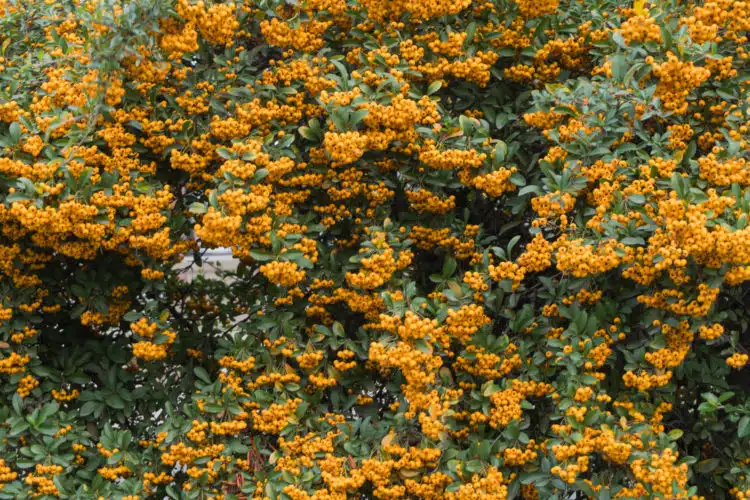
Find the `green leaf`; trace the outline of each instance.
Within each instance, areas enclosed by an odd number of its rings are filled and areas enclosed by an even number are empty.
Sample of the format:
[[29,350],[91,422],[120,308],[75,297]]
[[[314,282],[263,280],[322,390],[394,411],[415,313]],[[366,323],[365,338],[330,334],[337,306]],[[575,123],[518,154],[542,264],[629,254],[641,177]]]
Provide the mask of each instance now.
[[615,31],[612,36],[612,40],[621,48],[626,50],[629,48],[621,32],[619,31]]
[[345,335],[345,331],[341,323],[339,322],[335,322],[331,327],[333,334],[339,337],[344,337]]
[[427,91],[427,95],[431,95],[437,92],[442,87],[442,83],[444,83],[440,80],[436,80],[438,81],[434,81],[428,86]]
[[455,259],[451,258],[447,258],[444,262],[442,269],[442,277],[447,278],[452,276],[457,267],[457,263]]
[[557,106],[552,109],[552,111],[558,114],[563,114],[569,116],[575,117],[578,116],[578,112],[570,107],[566,106]]
[[737,433],[738,433],[738,437],[742,438],[750,435],[750,416],[743,416],[740,420],[738,424],[738,428]]
[[702,473],[706,473],[714,471],[720,463],[719,459],[715,458],[711,458],[697,462],[694,468],[697,472]]
[[295,414],[298,419],[302,419],[310,405],[307,401],[302,401],[297,407],[295,413]]
[[203,407],[205,411],[209,413],[216,414],[222,411],[223,409],[224,408],[220,405],[215,403],[205,403]]
[[221,157],[227,160],[229,160],[236,159],[237,155],[236,153],[228,149],[223,147],[218,147],[220,148],[216,148],[216,153]]
[[130,311],[123,316],[123,320],[129,322],[134,322],[141,318],[143,314],[137,311]]
[[43,459],[47,452],[46,448],[42,446],[39,444],[33,444],[30,446],[30,450],[34,457],[34,458],[38,460]]
[[503,163],[505,160],[508,152],[508,148],[506,143],[500,140],[496,143],[495,147],[493,161],[497,165]]
[[520,187],[521,186],[525,186],[526,184],[526,180],[523,176],[523,175],[518,172],[514,172],[510,177],[510,181],[515,185]]
[[253,259],[257,261],[262,262],[270,261],[275,259],[275,255],[271,253],[263,251],[255,250],[251,250],[250,255]]
[[39,423],[43,423],[46,419],[56,413],[59,409],[59,404],[55,401],[46,404],[41,410],[39,414]]
[[617,54],[611,58],[612,65],[611,66],[612,73],[614,80],[622,82],[626,74],[628,67],[628,62],[624,54]]
[[646,243],[644,239],[640,237],[627,237],[621,240],[621,242],[625,245],[631,246],[636,245],[645,245]]
[[311,141],[315,141],[318,139],[317,138],[310,128],[305,126],[302,126],[298,128],[298,132],[302,137]]
[[461,128],[465,135],[470,135],[474,128],[474,120],[463,114],[459,116],[459,124]]
[[465,33],[466,33],[466,37],[464,41],[463,46],[465,48],[469,46],[473,41],[474,36],[477,28],[477,23],[472,21],[468,26]]
[[346,131],[348,122],[348,116],[344,114],[341,110],[336,110],[330,117],[336,129],[340,131]]
[[21,129],[19,123],[15,122],[14,122],[10,124],[9,131],[12,144],[16,144],[19,142],[21,135]]
[[527,194],[535,194],[539,196],[545,195],[544,194],[544,192],[541,187],[534,185],[529,185],[520,189],[518,193],[519,196],[523,196]]
[[199,378],[202,381],[210,385],[211,381],[209,374],[203,367],[199,366],[194,368],[194,373],[198,379]]
[[630,194],[632,195],[628,195],[628,200],[633,203],[636,204],[641,205],[645,203],[645,199],[644,195],[640,194]]
[[369,112],[369,110],[365,109],[359,109],[351,114],[349,120],[349,121],[351,125],[355,125],[359,123]]
[[21,397],[17,392],[13,396],[12,401],[12,405],[15,412],[16,413],[20,415],[22,414],[23,405],[23,401]]
[[482,472],[483,468],[483,465],[481,461],[477,460],[472,460],[466,463],[465,462],[463,469],[468,472],[474,473],[478,473]]
[[670,441],[675,441],[679,439],[683,436],[684,432],[680,429],[674,429],[669,432],[667,436]]
[[95,410],[101,406],[101,403],[94,401],[86,401],[82,406],[79,411],[80,411],[80,416],[83,417],[93,414]]
[[208,208],[205,204],[198,202],[193,202],[189,207],[189,212],[195,214],[204,214],[207,212]]
[[120,396],[115,394],[111,394],[106,401],[107,405],[113,408],[118,409],[125,409],[125,402]]
[[432,354],[433,350],[429,343],[426,340],[422,339],[417,339],[414,344],[417,349],[418,350],[423,353],[428,354]]
[[14,202],[24,201],[32,199],[32,197],[22,192],[16,192],[12,193],[5,197],[5,202],[9,204],[16,203]]
[[516,235],[511,239],[507,245],[506,249],[506,253],[509,259],[511,258],[511,254],[512,250],[515,246],[520,240],[521,236],[520,235]]
[[488,397],[497,392],[500,390],[494,383],[495,382],[490,381],[483,384],[482,391],[482,395],[486,397]]
[[267,176],[268,176],[270,172],[267,169],[263,168],[262,169],[258,169],[255,173],[252,179],[254,183],[258,183],[262,180]]

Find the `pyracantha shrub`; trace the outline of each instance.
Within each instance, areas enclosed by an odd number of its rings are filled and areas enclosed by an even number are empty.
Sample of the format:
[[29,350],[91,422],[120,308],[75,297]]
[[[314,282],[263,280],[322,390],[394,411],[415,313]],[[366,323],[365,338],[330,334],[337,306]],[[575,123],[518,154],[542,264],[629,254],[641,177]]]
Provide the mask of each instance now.
[[[730,0],[237,0],[0,0],[0,498],[225,499],[317,500],[330,499],[717,499],[750,497],[750,379],[745,369],[750,341],[750,156],[747,143],[750,124],[750,2]],[[200,276],[206,250],[230,248],[238,267]]]

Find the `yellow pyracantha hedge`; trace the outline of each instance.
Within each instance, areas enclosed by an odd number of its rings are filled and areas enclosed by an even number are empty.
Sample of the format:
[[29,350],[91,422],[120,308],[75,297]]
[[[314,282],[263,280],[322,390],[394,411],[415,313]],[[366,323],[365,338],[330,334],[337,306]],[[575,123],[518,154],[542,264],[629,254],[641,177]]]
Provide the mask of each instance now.
[[[750,52],[750,2],[734,0],[275,0],[0,0],[0,498],[341,500],[346,499],[750,499],[750,379],[746,369],[750,339]],[[206,249],[229,247],[238,269],[187,281],[180,269],[201,267]]]

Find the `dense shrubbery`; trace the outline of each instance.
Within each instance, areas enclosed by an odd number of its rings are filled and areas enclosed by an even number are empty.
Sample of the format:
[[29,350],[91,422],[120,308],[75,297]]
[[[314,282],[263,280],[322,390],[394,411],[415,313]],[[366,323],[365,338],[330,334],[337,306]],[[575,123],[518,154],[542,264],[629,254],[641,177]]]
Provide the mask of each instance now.
[[[745,498],[750,495],[750,401],[747,378],[750,179],[748,162],[750,2],[570,0],[247,0],[244,4],[179,0],[0,0],[0,473],[0,497],[152,498],[395,499]],[[230,247],[242,264],[222,279],[180,280],[175,265],[212,247]]]

